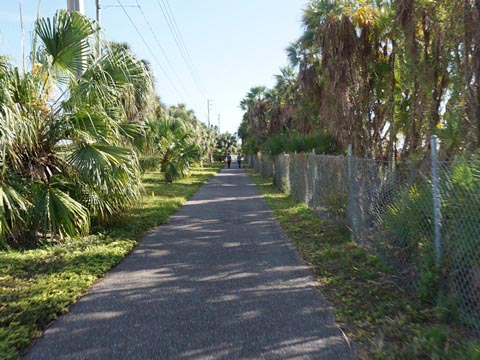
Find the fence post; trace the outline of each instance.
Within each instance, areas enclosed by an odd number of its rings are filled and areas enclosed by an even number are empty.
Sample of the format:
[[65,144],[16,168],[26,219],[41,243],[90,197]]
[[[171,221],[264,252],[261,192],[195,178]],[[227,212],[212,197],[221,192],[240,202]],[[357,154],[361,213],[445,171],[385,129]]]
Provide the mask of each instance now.
[[347,212],[349,221],[350,229],[350,239],[353,243],[355,238],[354,235],[353,212],[353,170],[352,172],[353,161],[352,157],[353,155],[352,144],[349,144],[348,147],[348,203]]
[[432,182],[433,208],[434,236],[435,262],[437,269],[441,268],[440,267],[442,251],[441,250],[441,213],[440,202],[439,179],[438,159],[437,150],[437,136],[433,135],[430,137],[431,153],[431,160]]

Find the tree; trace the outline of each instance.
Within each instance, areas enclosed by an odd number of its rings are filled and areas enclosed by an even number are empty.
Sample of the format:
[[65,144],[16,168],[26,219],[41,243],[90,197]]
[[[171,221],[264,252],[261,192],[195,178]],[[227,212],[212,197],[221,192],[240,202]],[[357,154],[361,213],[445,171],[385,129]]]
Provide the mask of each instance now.
[[149,70],[125,48],[114,46],[97,54],[90,45],[97,30],[93,22],[80,14],[58,11],[53,19],[38,19],[35,31],[40,46],[33,50],[32,69],[23,74],[3,59],[0,68],[0,81],[2,85],[0,100],[1,176],[0,240],[4,245],[7,238],[15,242],[57,239],[84,234],[88,231],[90,216],[106,221],[134,200],[139,195],[139,171],[137,154],[132,141],[143,132],[137,121],[148,111],[148,99],[152,96],[153,84]]
[[376,1],[314,0],[306,7],[302,20],[305,31],[300,38],[288,46],[287,55],[291,69],[283,68],[273,89],[253,87],[240,104],[245,113],[239,132],[244,143],[260,143],[279,132],[308,134],[318,130],[330,132],[343,152],[351,143],[356,156],[394,160],[422,155],[429,149],[429,136],[439,134],[446,144],[445,151],[474,151],[480,144],[480,42],[480,2],[472,0],[436,1],[420,0]]
[[238,148],[237,140],[236,136],[229,133],[229,132],[219,134],[216,138],[216,142],[215,159],[217,161],[223,161],[227,153],[233,153],[237,152]]
[[188,176],[190,169],[194,164],[205,160],[209,161],[214,151],[214,143],[215,135],[212,129],[208,129],[204,124],[197,120],[192,110],[187,110],[184,105],[181,105],[168,107],[160,106],[155,117],[146,121],[146,127],[145,136],[138,145],[141,151],[140,162],[144,170],[151,169],[158,169],[164,172],[166,182],[172,182]]

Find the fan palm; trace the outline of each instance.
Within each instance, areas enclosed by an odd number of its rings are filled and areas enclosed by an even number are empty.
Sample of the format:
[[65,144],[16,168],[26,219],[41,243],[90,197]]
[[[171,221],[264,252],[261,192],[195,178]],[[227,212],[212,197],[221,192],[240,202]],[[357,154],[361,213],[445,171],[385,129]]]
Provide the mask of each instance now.
[[161,118],[147,123],[148,127],[146,138],[148,139],[146,145],[153,149],[152,155],[162,172],[164,172],[166,181],[171,182],[188,176],[190,167],[199,159],[199,150],[197,145],[193,142],[191,126],[178,118],[166,117]]
[[149,108],[146,104],[153,94],[153,83],[149,70],[125,48],[120,47],[98,54],[90,47],[91,36],[97,31],[92,21],[77,13],[59,12],[51,19],[39,19],[35,25],[40,47],[35,49],[32,70],[23,76],[3,59],[0,63],[0,146],[0,241],[4,243],[7,238],[19,238],[29,232],[34,238],[55,239],[84,234],[88,231],[90,215],[105,221],[135,199],[139,192],[139,169],[136,150],[132,145],[136,137],[141,136],[143,128],[136,122],[143,117]]

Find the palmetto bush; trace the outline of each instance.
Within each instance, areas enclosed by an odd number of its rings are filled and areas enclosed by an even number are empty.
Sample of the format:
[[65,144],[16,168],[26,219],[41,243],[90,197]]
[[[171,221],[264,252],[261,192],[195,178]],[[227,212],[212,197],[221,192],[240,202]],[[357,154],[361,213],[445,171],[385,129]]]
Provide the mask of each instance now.
[[160,169],[165,175],[165,181],[170,182],[189,176],[189,170],[200,158],[199,146],[195,141],[195,133],[192,125],[177,118],[166,115],[162,115],[158,118],[147,122],[146,127],[146,134],[144,142],[142,146],[144,157],[140,160],[144,169]]
[[101,53],[94,51],[96,44],[92,44],[92,36],[97,30],[95,23],[80,14],[60,11],[51,19],[38,19],[34,33],[40,46],[32,51],[32,69],[23,73],[11,65],[4,56],[0,61],[0,245],[33,243],[43,240],[56,240],[88,232],[91,217],[106,221],[135,199],[139,192],[139,170],[137,150],[131,145],[135,138],[142,135],[143,129],[138,122],[154,90],[149,70],[125,48],[118,46],[103,46]]

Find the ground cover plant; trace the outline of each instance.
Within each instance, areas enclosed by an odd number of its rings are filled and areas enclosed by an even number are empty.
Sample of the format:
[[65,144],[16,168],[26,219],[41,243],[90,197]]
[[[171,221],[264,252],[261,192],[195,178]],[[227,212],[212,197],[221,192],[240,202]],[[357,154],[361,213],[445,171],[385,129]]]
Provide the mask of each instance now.
[[0,251],[0,359],[15,359],[44,328],[59,315],[68,311],[68,307],[87,291],[91,285],[125,257],[133,248],[146,230],[150,229],[166,221],[170,215],[178,209],[186,199],[196,192],[200,186],[218,171],[222,165],[215,165],[210,167],[196,168],[191,171],[191,176],[172,184],[164,182],[163,175],[157,172],[146,172],[143,177],[143,196],[139,202],[114,219],[108,226],[94,225],[90,236],[53,245],[47,245],[36,249]]
[[480,344],[470,340],[469,334],[463,333],[450,322],[452,314],[448,308],[434,307],[410,295],[395,285],[394,278],[378,258],[370,256],[362,249],[349,241],[349,233],[347,227],[340,222],[328,222],[320,219],[302,203],[299,203],[286,193],[279,190],[272,184],[271,180],[251,172],[251,176],[273,211],[276,218],[293,242],[302,257],[310,264],[319,281],[319,288],[322,293],[336,308],[336,319],[349,338],[353,340],[359,359],[480,359]]

